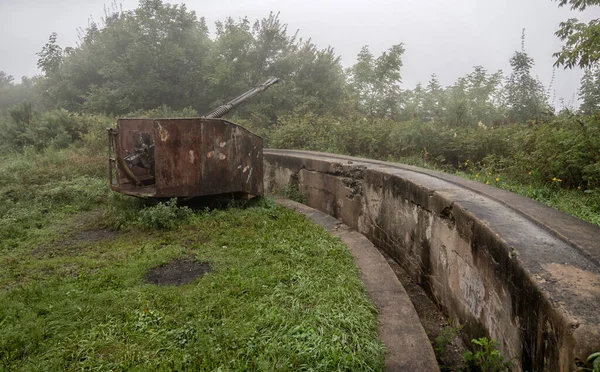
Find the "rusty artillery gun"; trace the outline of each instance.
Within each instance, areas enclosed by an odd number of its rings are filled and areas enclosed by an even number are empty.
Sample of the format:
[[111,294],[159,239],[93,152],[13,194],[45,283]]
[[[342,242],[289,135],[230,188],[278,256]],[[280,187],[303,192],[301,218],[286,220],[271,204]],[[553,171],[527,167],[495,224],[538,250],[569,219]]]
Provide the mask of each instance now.
[[263,195],[263,139],[242,127],[221,118],[234,108],[278,82],[278,78],[270,78],[265,82],[203,116],[196,118],[164,118],[152,119],[124,118],[118,119],[116,128],[108,129],[109,145],[109,180],[111,189],[122,194],[145,198],[189,198],[201,196],[230,195]]

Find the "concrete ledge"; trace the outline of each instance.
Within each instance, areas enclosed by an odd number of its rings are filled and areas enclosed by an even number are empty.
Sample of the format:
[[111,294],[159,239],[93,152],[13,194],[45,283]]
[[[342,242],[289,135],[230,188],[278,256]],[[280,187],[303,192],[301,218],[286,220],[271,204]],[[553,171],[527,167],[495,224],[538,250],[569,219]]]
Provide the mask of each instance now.
[[526,198],[501,190],[446,174],[403,165],[322,153],[285,150],[265,150],[265,189],[273,190],[295,185],[306,199],[308,205],[338,218],[367,237],[391,256],[419,283],[424,287],[449,316],[457,319],[465,326],[464,331],[469,338],[486,336],[500,341],[500,350],[506,357],[517,361],[516,370],[537,371],[574,370],[581,366],[587,355],[600,349],[600,228],[571,217]]
[[379,310],[380,332],[380,337],[386,348],[385,361],[385,371],[439,371],[435,355],[411,301],[403,287],[383,256],[368,239],[333,217],[302,204],[286,199],[277,199],[278,203],[288,208],[295,209],[340,238],[348,247],[361,273],[361,278],[364,283],[371,298]]

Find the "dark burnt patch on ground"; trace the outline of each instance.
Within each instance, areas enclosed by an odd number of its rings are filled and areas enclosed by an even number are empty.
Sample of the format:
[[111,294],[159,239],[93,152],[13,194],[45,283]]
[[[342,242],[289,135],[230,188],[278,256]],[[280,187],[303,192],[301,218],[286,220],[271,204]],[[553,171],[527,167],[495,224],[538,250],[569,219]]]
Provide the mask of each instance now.
[[207,262],[199,262],[191,257],[185,257],[172,260],[168,263],[152,269],[148,271],[145,277],[145,282],[147,283],[167,286],[170,285],[181,285],[188,284],[207,273],[213,271],[211,265]]

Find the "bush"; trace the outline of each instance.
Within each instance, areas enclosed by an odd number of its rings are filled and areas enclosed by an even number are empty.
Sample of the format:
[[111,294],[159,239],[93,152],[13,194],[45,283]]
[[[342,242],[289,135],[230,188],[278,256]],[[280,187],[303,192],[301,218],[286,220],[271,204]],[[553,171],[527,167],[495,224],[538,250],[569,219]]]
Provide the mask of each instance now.
[[562,187],[571,188],[592,189],[600,187],[600,154],[597,149],[600,148],[600,115],[587,117],[563,116],[551,122],[527,128],[523,128],[511,135],[514,140],[509,153],[502,153],[488,154],[484,160],[485,165],[497,172],[503,172],[522,182],[529,182],[533,180],[547,184],[559,183]]
[[21,152],[30,147],[39,151],[48,148],[62,149],[68,147],[73,143],[86,141],[89,148],[98,151],[102,146],[105,151],[107,141],[106,128],[112,124],[112,118],[102,116],[81,114],[74,114],[62,109],[54,110],[40,113],[33,111],[30,102],[12,107],[0,119],[0,150]]
[[485,338],[474,339],[471,341],[476,347],[476,352],[474,353],[469,351],[465,353],[464,358],[466,365],[467,371],[474,372],[502,372],[510,370],[512,363],[504,361],[504,359],[500,354],[497,348],[497,341],[488,339],[484,337]]
[[190,107],[185,108],[181,110],[174,110],[169,107],[165,105],[163,105],[157,108],[149,110],[139,110],[129,113],[123,117],[136,118],[181,118],[198,117],[198,114],[196,110]]
[[270,147],[286,149],[301,149],[315,151],[333,151],[335,146],[335,127],[340,124],[336,119],[328,115],[324,116],[320,116],[311,113],[304,115],[294,114],[282,117],[277,125],[269,136],[268,141]]
[[560,186],[568,188],[595,189],[600,187],[600,114],[582,117],[564,114],[547,123],[526,125],[512,124],[496,127],[463,127],[455,128],[437,123],[415,120],[399,122],[383,118],[370,120],[354,113],[347,114],[344,118],[330,115],[320,116],[309,113],[290,115],[282,118],[273,131],[264,131],[270,147],[332,152],[385,160],[390,159],[420,158],[439,167],[457,170],[481,168],[509,176],[515,180],[527,183],[534,181],[549,185],[559,182]]
[[177,198],[173,198],[165,203],[161,202],[154,206],[144,208],[139,212],[138,225],[141,227],[163,229],[172,229],[188,222],[193,214],[192,210],[187,207],[181,207],[177,206]]
[[587,358],[587,362],[592,364],[592,368],[593,372],[600,372],[600,352],[597,352],[592,354]]

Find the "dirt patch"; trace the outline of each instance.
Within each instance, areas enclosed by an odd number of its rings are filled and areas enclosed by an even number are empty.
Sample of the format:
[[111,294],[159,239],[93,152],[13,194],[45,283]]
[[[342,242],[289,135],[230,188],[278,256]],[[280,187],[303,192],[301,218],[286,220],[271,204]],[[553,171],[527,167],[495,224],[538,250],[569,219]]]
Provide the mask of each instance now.
[[96,230],[92,230],[86,231],[79,233],[72,238],[72,243],[94,243],[105,240],[115,238],[119,233],[115,231],[107,229],[100,229]]
[[100,210],[93,210],[91,211],[83,212],[77,215],[76,219],[73,223],[72,227],[76,229],[83,230],[90,230],[97,225],[100,220],[101,222],[103,212]]
[[80,254],[86,248],[95,243],[117,237],[119,234],[118,232],[106,229],[96,229],[94,230],[82,231],[69,238],[42,245],[33,250],[32,254],[37,257],[75,256]]
[[465,366],[463,355],[468,349],[461,338],[460,327],[444,316],[439,308],[426,293],[424,289],[412,280],[408,274],[388,255],[380,249],[380,251],[386,259],[405,289],[414,306],[426,333],[434,349],[439,365],[441,371],[462,371]]
[[197,278],[202,276],[207,273],[212,271],[212,268],[208,262],[199,262],[192,258],[188,257],[173,260],[168,263],[150,270],[147,273],[144,280],[148,283],[160,285],[182,285],[190,283]]

